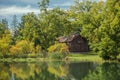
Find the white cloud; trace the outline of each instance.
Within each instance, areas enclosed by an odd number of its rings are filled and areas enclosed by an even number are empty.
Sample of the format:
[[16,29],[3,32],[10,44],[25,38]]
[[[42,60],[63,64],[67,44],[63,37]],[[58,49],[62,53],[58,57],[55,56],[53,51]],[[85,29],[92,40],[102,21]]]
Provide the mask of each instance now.
[[61,4],[63,6],[70,6],[74,3],[68,2]]
[[61,3],[55,4],[53,5],[56,6],[70,6],[74,3],[70,2],[65,2],[63,3],[59,4]]
[[4,7],[0,8],[0,14],[1,16],[8,15],[14,15],[15,13],[15,15],[19,14],[23,14],[31,12],[33,12],[37,14],[41,11],[38,9],[33,8],[29,5],[25,7],[12,6],[8,7]]
[[98,1],[102,1],[106,2],[106,0],[100,0]]
[[105,0],[98,0],[101,1],[107,1]]

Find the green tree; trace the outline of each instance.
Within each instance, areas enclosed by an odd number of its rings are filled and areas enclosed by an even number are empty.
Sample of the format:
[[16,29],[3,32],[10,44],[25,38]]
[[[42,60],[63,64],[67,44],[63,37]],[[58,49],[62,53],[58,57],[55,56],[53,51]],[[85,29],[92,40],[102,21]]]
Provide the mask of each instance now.
[[116,59],[117,57],[120,53],[120,39],[119,41],[120,35],[120,1],[116,0],[112,1],[114,0],[108,0],[106,3],[106,7],[103,14],[104,14],[104,20],[102,21],[102,25],[100,27],[98,31],[98,33],[102,35],[103,36],[99,36],[98,34],[98,36],[100,39],[99,46],[98,44],[98,49],[100,53],[100,56],[104,58],[105,59],[107,58],[112,59]]
[[28,40],[32,42],[33,42],[35,47],[40,44],[40,39],[39,35],[41,35],[41,31],[39,25],[38,21],[39,23],[39,21],[37,17],[34,13],[29,13],[23,16],[22,17],[20,25],[20,32],[21,36],[20,34],[21,38],[21,39]]
[[39,8],[40,6],[40,11],[46,12],[49,5],[49,0],[40,0],[42,1],[38,2]]
[[81,32],[82,28],[88,24],[89,22],[90,24],[90,14],[91,16],[90,11],[92,7],[94,2],[92,2],[89,0],[85,0],[81,2],[82,1],[76,0],[75,0],[75,4],[73,6],[72,5],[68,14],[70,18],[71,20],[72,18],[71,24],[72,22],[74,32],[77,31],[77,32]]
[[3,20],[1,23],[0,21],[0,55],[4,55],[3,56],[7,54],[9,54],[9,49],[11,41],[11,37],[10,30],[8,28],[6,22],[5,24]]
[[72,31],[71,26],[70,22],[71,23],[67,18],[67,13],[65,11],[61,10],[59,8],[55,8],[52,10],[47,11],[46,15],[45,13],[40,14],[39,16],[39,20],[41,23],[41,28],[40,26],[43,36],[41,39],[44,40],[41,42],[45,45],[43,45],[46,50],[50,45],[51,45],[55,43],[56,38],[63,35],[67,35]]
[[82,27],[82,31],[81,34],[89,40],[89,42],[91,49],[99,53],[99,54],[102,58],[106,60],[107,59],[116,59],[117,56],[120,52],[120,48],[119,48],[120,46],[119,41],[120,43],[119,39],[120,35],[119,37],[120,31],[119,25],[120,24],[119,15],[120,11],[119,7],[120,9],[119,3],[120,5],[120,1],[114,0],[116,1],[108,0],[105,2],[107,3],[101,2],[93,3],[92,7],[89,12],[89,13],[87,12],[88,17],[84,17],[89,20],[89,22],[85,24],[85,22]]
[[65,11],[58,8],[54,8],[53,10],[49,10],[45,12],[40,13],[38,16],[33,13],[29,13],[23,16],[22,17],[20,25],[21,39],[27,40],[26,39],[32,42],[33,42],[35,47],[38,45],[41,45],[44,50],[48,50],[47,49],[49,46],[54,44],[57,37],[64,35],[68,35],[69,33],[73,31],[71,27],[72,25],[71,26],[71,21],[69,21],[67,17],[67,13]]

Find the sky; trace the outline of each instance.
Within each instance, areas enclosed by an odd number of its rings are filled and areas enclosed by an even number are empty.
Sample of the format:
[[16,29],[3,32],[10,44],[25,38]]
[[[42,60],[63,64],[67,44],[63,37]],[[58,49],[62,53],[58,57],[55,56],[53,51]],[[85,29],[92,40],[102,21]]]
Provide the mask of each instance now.
[[[40,13],[39,6],[38,7],[38,2],[40,2],[40,0],[0,0],[0,20],[4,18],[8,19],[8,21],[11,21],[13,17],[13,15],[17,15],[18,19],[19,18],[24,14],[31,12],[34,12],[36,14]],[[72,5],[74,4],[74,0],[50,0],[49,7],[48,9],[51,9],[55,7],[59,7],[63,9],[67,9]]]
[[[19,20],[20,20],[20,17],[24,14],[31,12],[34,12],[36,14],[40,13],[39,7],[38,6],[38,2],[42,1],[40,0],[0,0],[0,20],[6,18],[8,21],[9,23],[12,19],[14,14],[15,15],[16,15]],[[69,9],[70,6],[73,5],[75,0],[50,0],[49,7],[48,9],[51,9],[55,7],[59,7],[63,9]]]

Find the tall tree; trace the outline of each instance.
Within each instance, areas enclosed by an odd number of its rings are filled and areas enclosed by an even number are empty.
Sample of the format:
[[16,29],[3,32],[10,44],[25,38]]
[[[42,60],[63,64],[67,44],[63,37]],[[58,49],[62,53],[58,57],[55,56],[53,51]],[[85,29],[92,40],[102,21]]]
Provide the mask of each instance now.
[[20,25],[20,30],[21,36],[20,34],[21,38],[21,39],[30,40],[28,41],[34,42],[35,47],[37,44],[40,44],[39,38],[41,38],[39,36],[41,32],[39,26],[38,20],[36,15],[33,13],[29,13],[23,16],[22,17]]
[[55,8],[52,10],[47,11],[46,15],[45,13],[41,13],[39,16],[39,19],[41,23],[41,29],[44,36],[43,43],[46,43],[43,45],[47,47],[45,48],[47,48],[51,45],[55,43],[55,39],[60,36],[67,35],[71,32],[72,32],[71,26],[71,22],[69,21],[67,17],[67,13],[65,11],[58,8]]
[[11,36],[10,31],[6,25],[7,24],[4,22],[6,22],[8,21],[3,22],[5,21],[3,21],[4,19],[2,21],[2,22],[0,22],[0,55],[4,55],[3,56],[9,53],[9,49],[11,40]]
[[115,1],[111,0],[107,0],[107,2],[106,3],[102,2],[98,2],[93,4],[89,14],[87,15],[89,15],[86,19],[90,20],[89,21],[89,23],[83,25],[81,34],[89,40],[90,46],[94,51],[98,52],[103,59],[116,59],[120,52],[120,48],[119,48],[120,46],[119,41],[120,43],[119,38],[120,38],[119,34],[120,30],[119,26],[120,22],[119,14],[120,10],[119,7],[120,9],[119,3],[120,5],[120,1],[116,0]]
[[13,18],[11,26],[12,24],[13,35],[16,30],[17,30],[18,26],[18,22],[16,14],[15,16],[14,14]]
[[74,27],[73,29],[76,31],[81,32],[83,26],[84,26],[90,22],[90,11],[92,7],[93,4],[94,3],[88,0],[85,0],[81,2],[82,1],[76,0],[75,0],[75,4],[72,6],[71,7],[69,13],[68,13],[72,20],[72,23]]
[[12,43],[15,44],[16,41],[18,36],[19,36],[19,27],[17,17],[18,16],[14,15],[13,18],[11,26],[12,28],[12,41],[13,39]]
[[42,1],[38,2],[39,8],[40,6],[40,11],[42,12],[46,12],[49,5],[49,0],[40,0]]
[[98,30],[98,35],[99,33],[98,37],[100,40],[98,47],[99,52],[101,57],[103,57],[105,59],[116,59],[117,57],[120,53],[120,1],[118,0],[114,0],[114,1],[112,0],[108,0],[106,3],[106,7],[103,14],[104,20],[103,19],[102,24]]
[[6,18],[4,19],[2,19],[2,22],[5,26],[7,30],[8,28],[8,22]]

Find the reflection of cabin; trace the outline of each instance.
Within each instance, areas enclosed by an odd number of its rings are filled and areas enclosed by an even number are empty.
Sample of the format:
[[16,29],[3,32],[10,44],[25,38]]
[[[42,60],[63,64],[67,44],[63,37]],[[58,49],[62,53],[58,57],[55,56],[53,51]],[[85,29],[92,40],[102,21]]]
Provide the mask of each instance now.
[[89,48],[87,42],[85,38],[81,37],[81,35],[77,34],[73,34],[65,37],[63,36],[57,38],[58,42],[61,43],[66,43],[69,47],[69,51],[72,52],[85,52],[89,51]]

